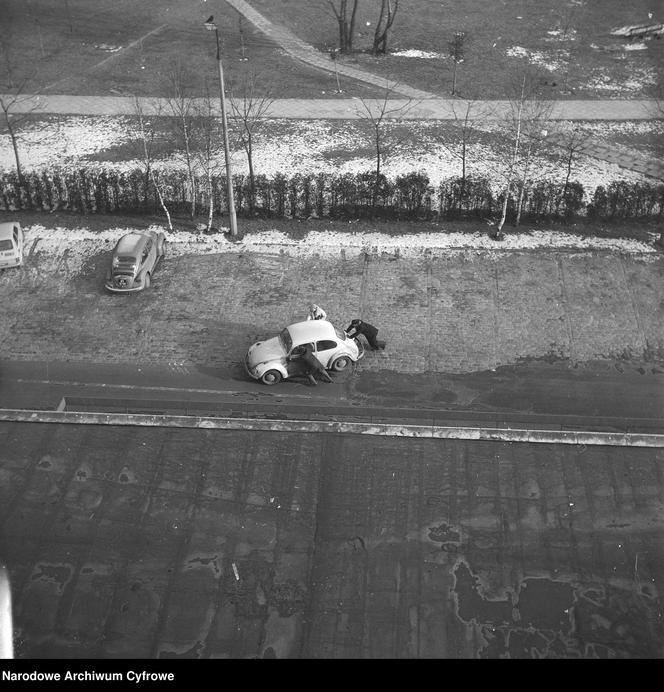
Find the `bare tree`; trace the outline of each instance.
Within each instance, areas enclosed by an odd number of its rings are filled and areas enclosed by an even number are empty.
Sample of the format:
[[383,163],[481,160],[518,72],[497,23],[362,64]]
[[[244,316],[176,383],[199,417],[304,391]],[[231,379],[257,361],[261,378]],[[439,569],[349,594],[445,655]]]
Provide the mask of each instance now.
[[457,71],[457,67],[464,60],[464,56],[466,33],[461,31],[455,32],[452,40],[448,44],[448,53],[453,61],[453,75],[451,95],[456,95]]
[[359,3],[359,0],[327,0],[327,3],[332,10],[338,24],[339,46],[340,53],[348,53],[352,51],[355,28],[356,15]]
[[652,100],[653,104],[652,115],[653,119],[664,119],[664,70],[657,75],[657,83],[650,89],[648,95]]
[[134,112],[137,119],[138,129],[137,133],[139,138],[142,162],[144,167],[146,183],[146,189],[152,185],[158,197],[160,205],[166,216],[169,231],[173,230],[171,216],[165,201],[164,191],[157,172],[154,167],[154,146],[156,131],[145,118],[141,101],[137,96],[134,96]]
[[41,57],[44,58],[46,57],[44,46],[40,20],[39,17],[39,13],[34,13],[32,5],[31,0],[26,0],[28,10],[28,14],[37,27],[38,38],[40,46]]
[[218,157],[214,156],[216,152],[214,143],[219,137],[216,127],[215,107],[207,81],[204,88],[204,97],[196,102],[197,125],[195,138],[196,145],[195,154],[196,168],[201,170],[204,176],[208,207],[207,212],[207,232],[211,232],[214,215],[214,197],[213,180],[223,167]]
[[17,177],[21,186],[24,182],[24,177],[19,153],[18,134],[21,124],[28,116],[30,111],[34,111],[36,106],[30,105],[28,112],[21,109],[21,114],[17,115],[14,111],[23,103],[28,102],[28,97],[21,94],[24,84],[18,84],[18,89],[16,93],[0,95],[0,108],[2,111],[4,124],[9,134],[14,156]]
[[515,187],[517,192],[516,209],[516,225],[519,225],[524,195],[534,155],[540,147],[546,135],[545,125],[552,105],[539,99],[539,79],[536,73],[526,68],[518,76],[516,94],[510,101],[510,107],[504,129],[503,140],[507,149],[505,154],[506,158],[503,174],[503,201],[500,220],[491,234],[496,240],[502,237],[502,231],[506,218],[508,202]]
[[468,149],[477,139],[481,131],[475,126],[475,122],[483,120],[489,115],[488,107],[477,101],[468,100],[455,102],[452,105],[454,131],[452,136],[449,140],[440,138],[440,143],[452,156],[461,162],[461,196],[465,194],[467,174]]
[[518,193],[516,203],[516,209],[515,226],[519,226],[522,212],[525,192],[531,176],[533,162],[536,155],[542,148],[548,133],[546,126],[548,114],[544,111],[532,115],[522,124],[523,140],[523,145],[515,171],[515,182]]
[[69,4],[69,0],[64,0],[65,9],[68,20],[69,28],[70,33],[73,33],[73,25],[71,13]]
[[258,87],[258,78],[255,72],[244,73],[240,88],[240,93],[236,95],[231,94],[229,99],[234,119],[233,125],[238,138],[245,152],[248,164],[250,183],[250,211],[254,210],[256,195],[255,177],[253,163],[253,148],[255,140],[274,100],[269,89],[261,94],[261,90]]
[[[651,94],[653,101],[653,117],[657,119],[664,119],[664,74],[661,70],[658,75],[658,81],[654,88],[652,89]],[[664,248],[664,228],[663,228],[656,243],[660,246]]]
[[370,123],[375,154],[375,164],[372,197],[372,207],[376,206],[381,174],[381,164],[385,154],[386,135],[385,128],[387,120],[402,118],[415,105],[412,99],[402,100],[392,100],[395,83],[386,79],[383,98],[377,99],[367,99],[360,97],[361,106],[356,109],[357,115]]
[[190,218],[194,218],[196,214],[196,179],[192,154],[193,119],[195,115],[194,106],[194,96],[191,86],[194,82],[191,73],[177,58],[171,64],[166,74],[164,86],[166,104],[173,116],[174,132],[176,140],[176,148],[184,152],[187,174],[188,191],[190,206]]
[[386,54],[387,48],[388,35],[395,19],[399,4],[399,0],[381,0],[381,4],[379,16],[374,33],[372,49],[372,54],[375,56],[379,54]]
[[238,26],[240,38],[241,48],[241,56],[240,60],[244,62],[248,60],[246,56],[245,39],[244,34],[243,17],[238,11]]
[[17,176],[20,185],[24,184],[24,179],[19,150],[20,129],[22,125],[38,108],[38,103],[31,97],[39,92],[31,86],[35,84],[36,72],[18,76],[7,45],[0,38],[0,49],[2,53],[2,69],[0,81],[0,107],[2,111],[3,121],[9,135],[13,151]]
[[573,123],[566,123],[557,127],[552,136],[552,142],[556,144],[561,151],[561,157],[564,167],[565,173],[563,189],[561,194],[560,203],[564,201],[569,191],[572,173],[580,158],[587,147],[592,135],[585,132],[578,126]]
[[577,13],[578,8],[575,6],[565,6],[558,12],[557,37],[560,43],[559,47],[557,51],[559,67],[562,77],[561,90],[563,94],[569,93],[569,81],[571,69],[575,62],[574,38],[575,30],[573,25],[578,20]]
[[341,88],[338,73],[337,63],[338,55],[337,49],[333,49],[329,51],[330,58],[334,64],[334,69],[337,88],[334,92],[340,94],[345,92]]

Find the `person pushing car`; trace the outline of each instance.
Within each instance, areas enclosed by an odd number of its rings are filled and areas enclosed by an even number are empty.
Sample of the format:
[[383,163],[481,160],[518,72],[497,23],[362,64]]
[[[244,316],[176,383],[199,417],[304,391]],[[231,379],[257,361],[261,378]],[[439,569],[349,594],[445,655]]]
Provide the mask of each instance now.
[[320,375],[327,382],[334,382],[325,368],[316,357],[310,344],[306,344],[303,348],[302,355],[301,357],[305,367],[305,372],[310,382],[310,384],[316,386],[317,382],[315,378],[316,374]]
[[384,350],[386,345],[385,342],[377,339],[378,329],[372,325],[360,319],[353,319],[350,325],[345,331],[350,338],[355,338],[361,334],[365,337],[370,347],[374,350],[380,349]]

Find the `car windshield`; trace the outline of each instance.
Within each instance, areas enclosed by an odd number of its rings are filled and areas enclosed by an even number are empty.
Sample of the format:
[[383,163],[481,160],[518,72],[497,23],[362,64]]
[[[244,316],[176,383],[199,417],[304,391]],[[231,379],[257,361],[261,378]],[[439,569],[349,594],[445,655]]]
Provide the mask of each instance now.
[[344,341],[348,338],[345,332],[340,329],[339,328],[335,327],[335,332],[340,341]]
[[11,240],[7,239],[8,240],[0,240],[0,251],[4,251],[13,250],[13,245]]
[[284,349],[287,353],[291,351],[292,345],[292,338],[287,328],[284,328],[280,334],[279,338]]

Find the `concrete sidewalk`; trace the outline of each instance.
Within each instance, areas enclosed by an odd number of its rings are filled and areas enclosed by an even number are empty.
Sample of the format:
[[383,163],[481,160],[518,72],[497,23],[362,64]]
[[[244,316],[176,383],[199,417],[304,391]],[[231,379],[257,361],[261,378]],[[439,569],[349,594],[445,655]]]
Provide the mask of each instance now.
[[317,69],[327,72],[335,72],[340,75],[384,89],[388,83],[391,92],[399,95],[417,99],[434,97],[434,94],[385,78],[345,64],[339,60],[333,61],[329,56],[322,53],[309,44],[299,38],[287,28],[270,21],[243,0],[227,0],[227,4],[233,7],[260,31],[277,44],[291,57]]
[[[582,100],[554,101],[550,103],[550,120],[609,121],[623,121],[664,119],[664,115],[657,101],[645,99],[605,99],[601,100]],[[135,99],[131,97],[112,96],[30,95],[25,94],[10,110],[14,113],[23,113],[100,116],[135,115],[136,111]],[[386,110],[390,111],[385,117],[392,120],[453,120],[464,116],[466,103],[472,103],[473,110],[482,121],[503,119],[510,111],[510,102],[506,100],[482,101],[466,101],[433,97],[422,100],[392,99],[387,101]],[[359,119],[367,117],[367,112],[359,98],[341,98],[337,99],[274,99],[265,117],[292,119]],[[141,108],[145,115],[169,115],[171,111],[166,99],[154,97],[138,97]],[[384,104],[383,100],[365,99],[364,101],[373,112]],[[203,106],[203,99],[192,99],[196,103]],[[10,95],[2,95],[2,99],[10,99]]]

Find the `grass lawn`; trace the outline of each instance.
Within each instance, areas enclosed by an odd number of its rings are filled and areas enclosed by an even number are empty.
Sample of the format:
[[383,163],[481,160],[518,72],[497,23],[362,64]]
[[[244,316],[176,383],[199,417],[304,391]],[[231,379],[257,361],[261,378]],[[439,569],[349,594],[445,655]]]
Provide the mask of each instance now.
[[[255,132],[254,164],[256,172],[272,176],[276,170],[290,171],[299,167],[308,170],[320,167],[331,172],[371,170],[375,167],[375,148],[371,124],[364,120],[342,121],[299,121],[271,119],[262,122]],[[461,175],[459,128],[448,121],[407,121],[390,123],[383,128],[382,147],[382,163],[391,177],[417,170],[426,170],[431,180]],[[621,145],[637,149],[650,156],[664,155],[664,123],[637,123],[581,123],[578,130],[603,143]],[[480,129],[475,130],[466,157],[467,168],[470,175],[492,178],[499,174],[503,136],[494,124],[480,123]],[[82,161],[119,163],[140,158],[140,142],[128,140],[83,156]],[[587,194],[591,195],[598,184],[606,185],[601,162],[589,157],[576,156],[571,177],[583,182]],[[167,159],[174,155],[182,156],[167,117],[153,121],[156,132],[153,150],[155,158]],[[540,150],[539,157],[553,178],[560,180],[564,178],[565,153],[562,148],[551,145]],[[237,153],[233,155],[234,166],[244,168],[246,158],[231,121],[231,149]],[[566,123],[551,124],[551,133]]]
[[[205,30],[204,23],[211,11],[207,5],[197,3],[194,7],[179,0],[113,0],[46,0],[2,0],[1,38],[6,47],[14,77],[30,77],[26,92],[43,91],[54,94],[93,95],[137,94],[149,96],[166,95],[164,83],[174,61],[179,60],[188,71],[188,83],[193,95],[204,95],[207,85],[218,98],[218,75],[214,34]],[[239,15],[221,2],[215,13],[222,47],[225,83],[227,90],[242,82],[244,73],[253,72],[258,75],[257,87],[284,98],[305,96],[312,98],[334,97],[336,82],[333,74],[311,68],[286,56],[277,46],[245,21],[242,25],[247,61],[242,61],[242,37],[239,30]],[[363,84],[345,83],[343,97],[362,96],[380,96],[381,91]],[[7,89],[6,63],[0,63],[0,93]]]
[[[653,21],[662,20],[660,0],[572,0],[568,3],[561,0],[448,0],[444,4],[425,0],[401,0],[389,46],[392,51],[414,49],[440,54],[439,59],[419,59],[391,55],[375,58],[367,54],[377,13],[375,2],[361,2],[357,20],[356,53],[343,58],[350,63],[444,96],[450,94],[451,66],[446,47],[454,31],[467,31],[465,58],[458,71],[458,93],[467,98],[499,98],[508,95],[515,71],[525,60],[519,51],[530,51],[530,62],[540,65],[543,86],[548,97],[644,97],[653,89],[664,64],[664,40],[649,40],[638,50],[625,50],[626,40],[610,36],[609,30],[622,25],[648,21],[648,12],[653,13]],[[180,59],[191,71],[190,87],[201,94],[208,83],[216,92],[217,76],[213,37],[202,25],[212,11],[220,30],[227,87],[237,83],[246,69],[259,73],[263,88],[280,97],[335,98],[335,77],[292,60],[225,3],[185,3],[180,0],[26,0],[3,0],[1,37],[15,75],[32,77],[28,90],[46,89],[46,93],[163,95],[163,80],[173,59]],[[336,47],[336,23],[325,0],[250,0],[251,4],[269,18],[292,29],[299,36],[322,50]],[[366,85],[342,79],[343,96],[379,96],[379,91]],[[570,39],[561,40],[560,30],[568,26]],[[564,74],[572,93],[563,95]],[[7,78],[5,69],[0,76],[6,90]],[[248,61],[241,62],[243,42]]]
[[[568,84],[575,98],[591,98],[615,95],[618,90],[625,96],[643,95],[664,65],[664,40],[649,40],[644,50],[623,50],[628,41],[611,36],[609,32],[616,27],[644,22],[664,21],[661,2],[657,0],[570,0],[447,0],[443,3],[429,0],[401,0],[388,47],[392,51],[414,49],[442,55],[441,59],[424,59],[390,56],[375,58],[369,54],[380,2],[361,2],[358,11],[354,47],[358,52],[346,59],[352,64],[442,95],[450,95],[453,62],[448,58],[448,44],[455,32],[463,30],[467,34],[465,58],[458,68],[458,92],[467,98],[500,98],[509,95],[515,71],[523,58],[507,55],[509,49],[518,46],[534,54],[532,62],[558,66],[553,72],[542,67],[542,80],[547,82],[546,95],[551,98],[561,98],[563,74],[569,70]],[[253,6],[274,21],[286,25],[303,39],[323,50],[338,45],[336,21],[325,0],[249,0]],[[569,41],[548,32],[563,30],[567,25]],[[636,82],[644,82],[643,89]]]

